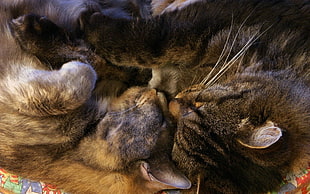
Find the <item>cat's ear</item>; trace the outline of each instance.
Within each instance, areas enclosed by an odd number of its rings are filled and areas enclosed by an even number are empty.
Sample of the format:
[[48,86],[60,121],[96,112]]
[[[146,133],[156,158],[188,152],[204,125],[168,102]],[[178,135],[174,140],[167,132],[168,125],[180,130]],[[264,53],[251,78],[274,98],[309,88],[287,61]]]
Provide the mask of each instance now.
[[144,162],[141,163],[140,168],[142,175],[142,176],[147,182],[147,187],[152,188],[157,190],[178,189],[188,189],[191,187],[191,183],[175,166],[171,161],[160,162],[156,161],[150,161],[150,163]]
[[271,121],[267,121],[266,123],[258,127],[246,132],[239,136],[237,140],[240,144],[246,147],[254,149],[262,149],[267,148],[274,144],[281,138],[282,134],[282,130],[278,127]]

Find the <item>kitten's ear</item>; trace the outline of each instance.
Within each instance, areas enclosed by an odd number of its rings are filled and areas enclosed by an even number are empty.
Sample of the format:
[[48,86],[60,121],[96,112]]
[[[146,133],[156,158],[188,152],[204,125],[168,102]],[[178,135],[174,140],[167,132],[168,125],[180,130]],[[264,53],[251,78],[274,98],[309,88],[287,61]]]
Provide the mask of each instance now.
[[278,141],[282,135],[282,130],[278,127],[271,121],[267,121],[265,124],[254,129],[249,132],[243,133],[237,140],[240,144],[246,147],[254,149],[262,149],[270,147],[272,145]]
[[140,168],[142,175],[145,180],[147,180],[147,187],[156,189],[156,190],[179,189],[188,189],[191,187],[191,183],[175,166],[172,162],[172,161],[159,162],[155,160],[156,161],[149,161],[149,163],[145,162],[141,162]]

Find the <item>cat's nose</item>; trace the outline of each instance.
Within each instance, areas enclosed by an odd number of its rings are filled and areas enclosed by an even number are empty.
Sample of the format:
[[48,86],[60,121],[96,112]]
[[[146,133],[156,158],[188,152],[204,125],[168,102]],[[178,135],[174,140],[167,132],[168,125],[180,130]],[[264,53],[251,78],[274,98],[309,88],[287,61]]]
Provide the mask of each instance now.
[[176,119],[178,119],[182,117],[187,117],[185,116],[192,115],[195,111],[195,110],[204,105],[204,103],[197,102],[193,104],[187,102],[183,100],[185,99],[180,98],[176,98],[172,100],[171,100],[169,104],[169,111],[172,116]]
[[181,109],[180,105],[181,106],[179,102],[178,103],[178,99],[173,99],[169,104],[169,110],[173,117],[176,117],[174,118],[178,119],[180,115],[180,107]]
[[169,104],[169,110],[172,115],[175,119],[179,119],[179,118],[187,115],[188,114],[193,112],[193,110],[190,105],[189,105],[181,100],[183,99],[178,98],[174,98]]

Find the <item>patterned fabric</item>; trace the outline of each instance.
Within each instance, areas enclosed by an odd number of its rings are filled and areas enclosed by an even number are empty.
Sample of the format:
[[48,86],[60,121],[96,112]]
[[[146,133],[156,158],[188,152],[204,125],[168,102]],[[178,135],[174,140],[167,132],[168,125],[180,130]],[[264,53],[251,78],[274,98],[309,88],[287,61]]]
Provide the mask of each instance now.
[[[24,179],[18,176],[9,173],[5,170],[1,168],[0,169],[0,185],[3,189],[0,190],[1,194],[11,193],[18,194],[66,194],[54,186],[40,182],[34,182],[27,179]],[[10,192],[5,192],[7,191],[12,191]]]
[[[47,184],[40,182],[34,182],[27,179],[24,179],[16,175],[14,175],[1,168],[0,169],[0,194],[12,194],[10,193],[17,194],[66,194],[52,185]],[[310,194],[310,167],[303,171],[300,176],[297,177],[293,180],[284,180],[283,184],[281,187],[280,191],[274,192],[269,192],[269,194],[275,194],[279,193],[284,194],[290,192],[301,194]],[[175,194],[180,192],[174,191],[165,191],[156,194]]]
[[281,193],[282,194],[289,192],[291,192],[301,194],[310,194],[310,167],[307,168],[307,169],[302,172],[301,173],[299,176],[292,180],[284,180],[283,184],[278,192],[272,192],[272,194]]

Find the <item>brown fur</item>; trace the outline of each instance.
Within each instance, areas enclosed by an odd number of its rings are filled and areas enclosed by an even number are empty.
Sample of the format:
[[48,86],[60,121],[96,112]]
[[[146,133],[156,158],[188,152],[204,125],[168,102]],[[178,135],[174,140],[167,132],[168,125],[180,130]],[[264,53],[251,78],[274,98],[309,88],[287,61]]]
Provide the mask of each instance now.
[[[309,36],[310,14],[308,1],[262,1],[250,0],[232,1],[203,1],[187,2],[186,6],[177,6],[171,10],[167,9],[159,15],[149,20],[133,20],[113,19],[98,13],[93,14],[86,22],[86,39],[95,48],[97,53],[115,64],[141,66],[153,69],[153,76],[150,85],[173,95],[179,92],[175,101],[171,102],[170,107],[178,122],[178,126],[172,157],[197,186],[188,192],[213,193],[260,193],[278,189],[283,178],[295,176],[302,169],[307,167],[310,161],[309,144],[310,133],[309,129],[310,101],[309,85],[310,41]],[[228,70],[224,73],[215,75],[222,70]],[[181,72],[189,72],[183,77]]]
[[[250,0],[232,1],[197,1],[174,11],[167,10],[160,15],[148,20],[138,19],[131,20],[110,18],[99,13],[82,15],[82,21],[85,25],[85,38],[100,56],[116,65],[152,68],[153,76],[149,86],[165,91],[172,96],[177,94],[176,99],[170,103],[170,110],[177,120],[177,130],[172,154],[179,167],[189,176],[195,186],[188,193],[260,193],[278,189],[283,177],[293,177],[309,165],[310,155],[308,150],[310,137],[309,126],[310,95],[309,86],[309,48],[310,42],[309,35],[309,3],[301,1],[262,1]],[[224,74],[215,75],[222,70],[227,70]]]
[[[163,189],[189,187],[190,183],[175,167],[168,154],[172,148],[171,133],[172,123],[169,119],[167,107],[164,96],[153,89],[141,87],[131,88],[118,97],[119,93],[99,88],[94,92],[97,76],[92,66],[86,60],[76,57],[77,61],[71,61],[70,55],[63,61],[57,61],[49,66],[44,60],[40,60],[35,56],[22,50],[12,33],[12,26],[23,24],[23,22],[36,21],[26,19],[42,19],[40,24],[47,25],[51,31],[55,33],[59,39],[54,36],[44,36],[46,40],[64,41],[69,46],[62,50],[75,56],[79,56],[80,51],[85,53],[83,45],[77,53],[70,44],[65,32],[75,29],[78,14],[88,8],[90,1],[80,2],[56,1],[41,1],[39,8],[34,1],[1,1],[0,6],[0,41],[3,45],[0,50],[0,64],[1,68],[0,79],[0,145],[0,165],[8,171],[30,179],[56,185],[61,189],[71,193],[153,193]],[[41,17],[37,18],[34,14],[12,20],[25,12],[34,12],[52,18],[53,22],[49,22]],[[44,29],[33,23],[27,23],[43,35]],[[104,60],[94,56],[91,61],[97,61],[99,65],[105,66]],[[58,29],[53,21],[62,27],[66,27],[65,31]],[[141,125],[134,125],[148,119]]]

